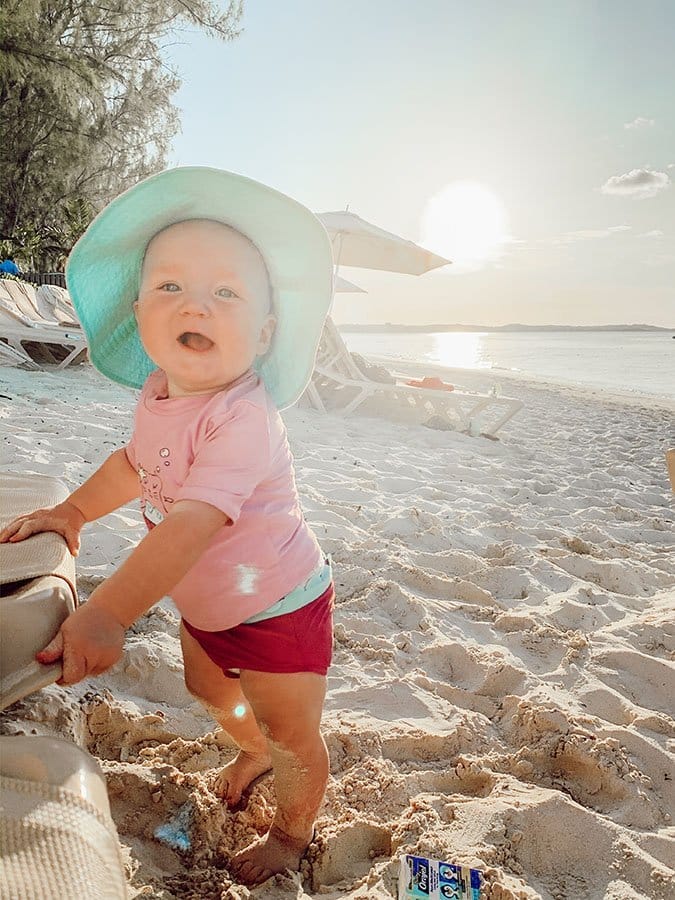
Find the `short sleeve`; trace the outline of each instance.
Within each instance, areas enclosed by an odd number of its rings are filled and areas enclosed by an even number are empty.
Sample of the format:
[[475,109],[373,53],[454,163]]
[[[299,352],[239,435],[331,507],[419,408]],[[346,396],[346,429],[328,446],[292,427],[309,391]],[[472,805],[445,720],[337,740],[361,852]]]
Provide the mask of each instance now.
[[196,500],[208,503],[225,513],[233,522],[237,521],[242,507],[269,471],[270,457],[269,421],[266,409],[247,400],[240,400],[218,421],[212,422],[200,442],[184,483],[178,493],[177,500]]

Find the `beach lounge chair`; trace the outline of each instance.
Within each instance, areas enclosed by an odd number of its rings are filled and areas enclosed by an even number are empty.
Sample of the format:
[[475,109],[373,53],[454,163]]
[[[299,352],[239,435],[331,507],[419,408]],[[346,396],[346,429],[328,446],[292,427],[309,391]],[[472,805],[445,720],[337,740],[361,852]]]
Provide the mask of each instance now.
[[[74,561],[62,537],[54,533],[42,533],[17,543],[0,543],[0,710],[55,681],[61,676],[61,663],[45,666],[35,661],[35,654],[51,640],[64,620],[77,605]],[[53,477],[2,473],[0,477],[0,528],[18,516],[35,509],[54,505],[64,499],[68,493],[64,485]]]
[[0,339],[0,365],[15,366],[13,367],[24,365],[29,368],[39,370],[40,366],[31,359],[25,351],[19,351]]
[[0,737],[0,896],[9,900],[60,900],[74,898],[105,900],[125,900],[128,896],[118,837],[111,815],[104,777],[96,761],[87,753],[68,741],[60,738],[16,735]]
[[[117,833],[111,817],[105,782],[97,761],[69,741],[60,738],[17,735],[0,736],[0,896],[9,900],[85,898],[124,900],[128,896]],[[62,665],[42,666],[34,660],[35,652],[47,644],[76,603],[74,561],[61,536],[47,532],[15,544],[0,544],[0,710],[59,679]],[[68,495],[65,486],[52,477],[4,473],[0,475],[0,527],[26,511],[60,502]]]
[[500,396],[412,386],[399,379],[392,383],[380,382],[367,377],[356,364],[332,319],[327,316],[317,354],[314,372],[306,393],[307,400],[312,407],[323,412],[332,411],[347,415],[360,408],[365,412],[381,413],[408,421],[493,437],[504,424],[523,407],[522,401]]
[[39,362],[35,358],[37,348],[40,357],[62,369],[78,360],[87,350],[86,339],[82,330],[76,322],[75,311],[71,313],[63,295],[58,295],[54,293],[61,290],[50,285],[36,289],[33,285],[15,280],[2,279],[0,283],[0,341],[12,348],[27,361]]

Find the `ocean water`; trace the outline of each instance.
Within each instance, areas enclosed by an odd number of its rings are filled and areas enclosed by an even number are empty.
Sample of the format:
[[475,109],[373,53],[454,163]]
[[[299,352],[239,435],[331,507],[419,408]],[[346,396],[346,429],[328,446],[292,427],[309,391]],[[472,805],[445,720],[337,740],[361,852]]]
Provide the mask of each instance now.
[[420,374],[424,374],[424,364],[508,373],[513,372],[539,380],[661,398],[675,398],[675,343],[670,332],[464,332],[426,333],[344,332],[343,337],[350,350],[368,357],[379,357],[393,362],[402,361],[420,364]]

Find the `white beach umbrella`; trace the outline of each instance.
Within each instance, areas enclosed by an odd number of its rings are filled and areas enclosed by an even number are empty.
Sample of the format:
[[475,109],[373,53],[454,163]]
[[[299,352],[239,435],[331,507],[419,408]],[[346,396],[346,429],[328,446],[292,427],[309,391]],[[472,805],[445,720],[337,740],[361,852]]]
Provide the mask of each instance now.
[[449,264],[451,262],[412,242],[378,227],[353,213],[347,210],[317,214],[327,230],[332,243],[334,258],[337,268],[341,265],[382,270],[392,272],[419,275],[435,268]]

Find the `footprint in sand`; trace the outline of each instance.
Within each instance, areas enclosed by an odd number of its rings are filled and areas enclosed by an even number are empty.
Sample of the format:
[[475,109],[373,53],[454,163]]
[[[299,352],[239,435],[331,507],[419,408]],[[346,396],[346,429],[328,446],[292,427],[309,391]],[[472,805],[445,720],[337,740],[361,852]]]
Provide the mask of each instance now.
[[649,709],[658,710],[667,714],[672,714],[675,694],[675,667],[669,662],[632,650],[605,650],[593,654],[593,668],[599,679],[618,692],[626,695],[638,705],[648,705]]
[[[524,870],[535,874],[541,886],[535,895],[528,890],[527,897],[548,896],[555,898],[598,897],[631,900],[648,897],[652,900],[664,900],[672,895],[672,873],[664,857],[668,851],[664,846],[660,850],[661,861],[640,851],[637,845],[620,837],[618,847],[616,831],[607,827],[605,820],[592,811],[583,808],[560,793],[535,794],[528,802],[527,796],[522,797],[520,808],[512,808],[502,817],[506,839],[502,854],[510,870]],[[618,876],[630,869],[630,886],[614,891]],[[615,860],[611,866],[598,862]]]

